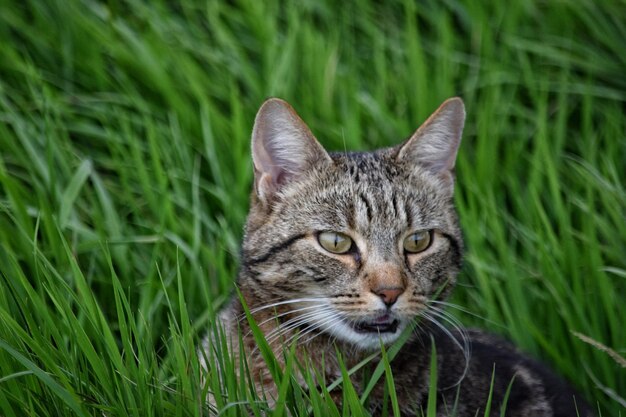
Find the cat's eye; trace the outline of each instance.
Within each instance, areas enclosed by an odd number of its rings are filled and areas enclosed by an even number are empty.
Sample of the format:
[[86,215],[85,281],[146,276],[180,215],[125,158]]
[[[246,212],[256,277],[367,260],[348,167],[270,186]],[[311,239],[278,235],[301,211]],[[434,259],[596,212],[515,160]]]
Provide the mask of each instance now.
[[318,241],[321,246],[326,250],[332,253],[339,254],[345,254],[351,249],[352,245],[352,239],[346,235],[341,233],[335,232],[322,232],[318,234]]
[[425,250],[430,246],[431,240],[431,231],[419,231],[414,233],[413,233],[404,239],[403,244],[404,250],[408,253],[417,253],[421,252]]

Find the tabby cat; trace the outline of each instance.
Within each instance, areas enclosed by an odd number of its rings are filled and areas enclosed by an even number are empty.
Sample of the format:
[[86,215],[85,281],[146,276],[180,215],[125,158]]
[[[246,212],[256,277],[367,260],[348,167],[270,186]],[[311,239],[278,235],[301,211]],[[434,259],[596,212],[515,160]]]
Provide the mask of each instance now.
[[[397,340],[402,333],[411,335],[391,364],[402,414],[413,417],[427,406],[432,345],[436,347],[438,382],[438,416],[468,416],[483,415],[495,371],[490,416],[498,415],[510,384],[506,416],[591,416],[590,409],[570,387],[537,362],[517,351],[511,344],[479,330],[463,330],[443,308],[462,263],[463,244],[457,215],[453,206],[454,167],[465,118],[464,104],[458,97],[447,100],[408,140],[397,146],[370,152],[327,153],[289,104],[279,99],[267,99],[257,114],[252,135],[254,184],[242,251],[242,265],[237,284],[243,298],[279,361],[284,347],[296,341],[296,355],[301,361],[323,369],[327,383],[341,375],[336,352],[340,351],[349,368],[378,349]],[[245,355],[259,393],[264,392],[271,405],[278,392],[254,339],[238,296],[218,316],[229,341],[243,335],[243,343],[231,343],[234,357]],[[384,377],[371,395],[369,405],[374,416],[382,412]],[[211,350],[213,337],[204,341],[205,354]],[[362,379],[354,377],[353,383],[358,390]]]

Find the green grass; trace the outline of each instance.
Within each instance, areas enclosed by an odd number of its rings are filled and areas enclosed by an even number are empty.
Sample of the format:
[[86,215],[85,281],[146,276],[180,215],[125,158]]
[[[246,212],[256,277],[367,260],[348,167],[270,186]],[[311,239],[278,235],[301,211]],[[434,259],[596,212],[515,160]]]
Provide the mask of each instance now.
[[[329,1],[265,2],[246,0],[233,2],[45,1],[4,1],[0,5],[0,416],[200,416],[209,411],[203,400],[208,389],[218,389],[219,378],[202,383],[195,349],[215,313],[232,292],[251,179],[249,140],[254,113],[268,95],[288,99],[329,149],[367,149],[394,144],[410,134],[447,96],[461,95],[467,104],[468,119],[458,163],[457,202],[467,245],[467,259],[453,301],[472,314],[455,311],[464,323],[503,334],[571,380],[604,415],[625,415],[626,371],[605,351],[626,355],[626,220],[626,117],[626,24],[626,3],[580,0],[495,2],[427,1],[386,2],[384,7],[362,0],[338,6]],[[292,413],[311,409],[314,415],[343,415],[362,406],[359,398],[344,387],[346,410],[336,409],[321,393],[302,394],[287,377],[281,387]],[[232,398],[253,399],[249,385],[230,376],[223,381]],[[218,355],[228,369],[246,366]],[[224,414],[236,416],[243,406],[231,405]],[[596,347],[573,335],[575,331],[593,339]],[[252,406],[258,416],[264,405]]]

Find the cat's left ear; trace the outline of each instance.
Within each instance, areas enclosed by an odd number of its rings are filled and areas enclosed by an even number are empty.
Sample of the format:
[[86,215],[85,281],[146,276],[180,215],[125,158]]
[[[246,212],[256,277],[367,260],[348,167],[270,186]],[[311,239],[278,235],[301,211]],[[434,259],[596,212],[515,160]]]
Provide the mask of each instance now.
[[252,136],[252,153],[254,168],[256,195],[264,202],[271,201],[284,186],[291,182],[296,181],[313,168],[319,168],[321,164],[332,161],[329,155],[315,138],[310,130],[289,104],[281,99],[271,98],[264,102],[257,114],[254,125]]
[[417,164],[431,173],[439,177],[452,188],[454,180],[454,169],[456,157],[461,140],[465,117],[465,110],[463,102],[460,98],[456,97],[447,100],[437,109],[399,149],[397,159]]

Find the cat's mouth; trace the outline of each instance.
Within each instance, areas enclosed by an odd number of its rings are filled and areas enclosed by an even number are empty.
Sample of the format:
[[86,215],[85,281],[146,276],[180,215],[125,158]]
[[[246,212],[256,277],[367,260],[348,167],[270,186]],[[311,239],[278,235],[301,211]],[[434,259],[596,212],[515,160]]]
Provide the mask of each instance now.
[[399,321],[396,319],[394,319],[387,314],[382,316],[371,321],[364,321],[353,324],[354,330],[360,333],[394,333],[398,330]]

